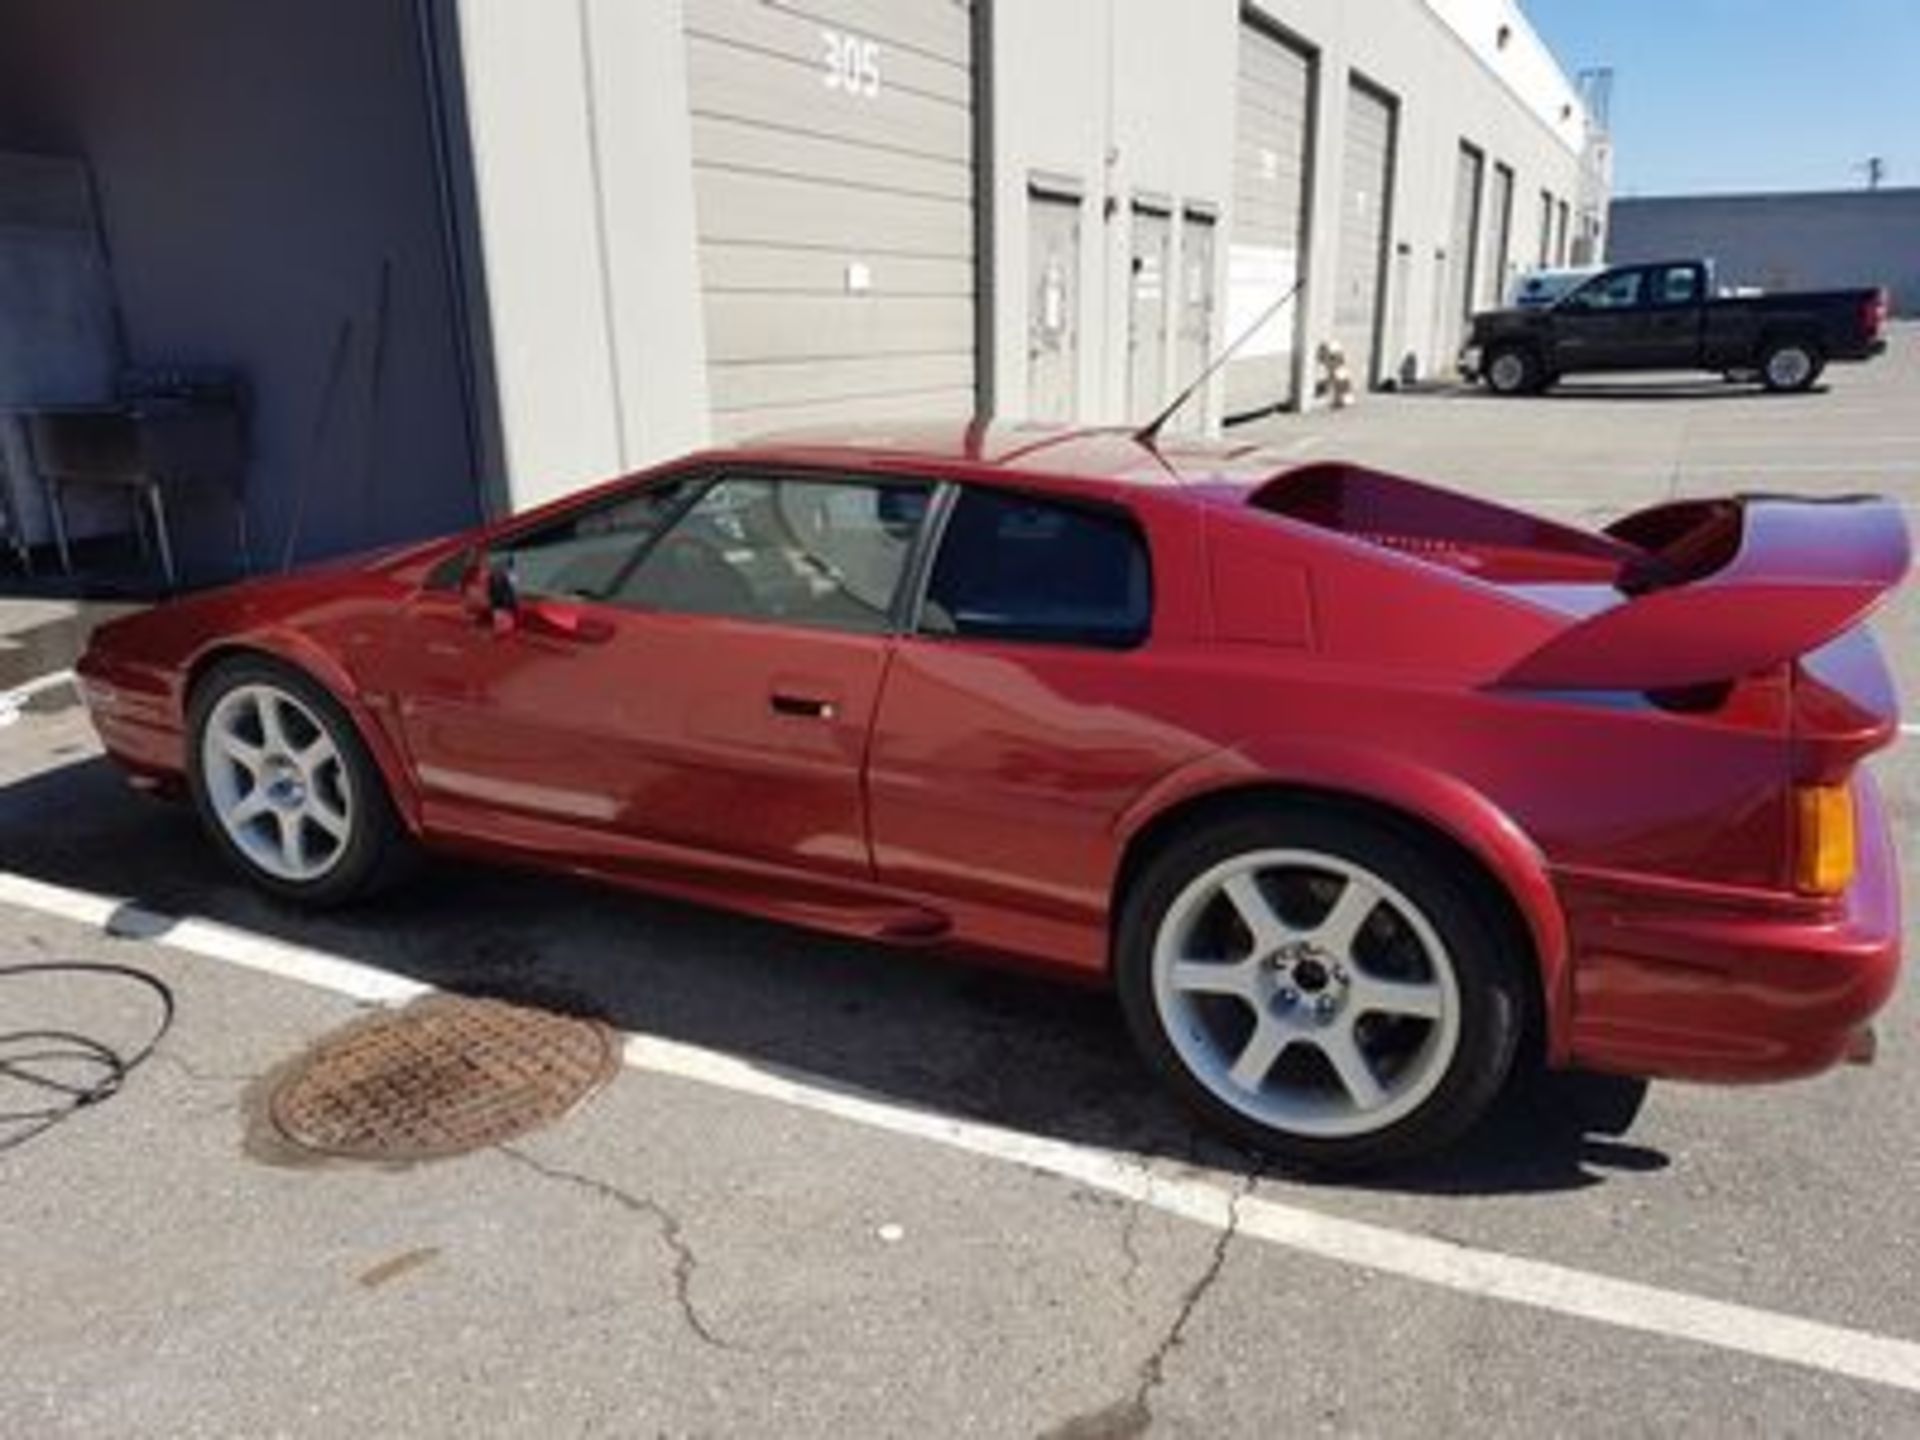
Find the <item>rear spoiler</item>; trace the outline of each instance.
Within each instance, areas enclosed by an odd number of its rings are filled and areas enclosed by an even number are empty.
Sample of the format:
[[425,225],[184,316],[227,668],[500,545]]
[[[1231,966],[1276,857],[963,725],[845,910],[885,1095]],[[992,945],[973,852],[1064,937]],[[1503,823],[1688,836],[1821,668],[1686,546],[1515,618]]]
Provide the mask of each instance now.
[[1904,576],[1910,561],[1909,535],[1899,506],[1876,496],[1812,499],[1754,495],[1732,499],[1676,502],[1638,512],[1614,524],[1606,533],[1637,551],[1618,577],[1622,600],[1560,632],[1511,668],[1498,682],[1505,687],[1535,689],[1662,690],[1734,680],[1800,657],[1855,626]]

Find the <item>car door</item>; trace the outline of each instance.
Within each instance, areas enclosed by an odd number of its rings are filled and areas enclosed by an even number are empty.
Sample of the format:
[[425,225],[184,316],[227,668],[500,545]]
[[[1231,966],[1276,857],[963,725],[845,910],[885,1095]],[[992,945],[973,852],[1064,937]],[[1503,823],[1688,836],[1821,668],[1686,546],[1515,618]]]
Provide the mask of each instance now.
[[894,608],[931,494],[931,485],[822,475],[733,472],[679,479],[499,540],[485,559],[515,594],[512,607],[477,616],[472,594],[421,598],[411,627],[412,674],[401,700],[402,725],[432,823],[468,830],[483,817],[505,840],[604,861],[607,841],[643,841],[654,861],[697,866],[746,859],[865,880],[872,873],[859,773],[891,639]]
[[[1165,632],[1157,633],[1153,528],[1129,510],[968,483],[960,488],[934,554],[913,629],[898,644],[876,721],[867,777],[877,872],[881,881],[960,906],[974,904],[977,933],[991,934],[1010,912],[1076,937],[1102,933],[1088,922],[1104,912],[1118,818],[1149,785],[1207,749],[1204,741],[1152,717],[1164,675],[1152,663]],[[1022,935],[1001,931],[996,941],[1019,947]]]
[[1648,369],[1690,369],[1700,365],[1704,299],[1701,267],[1691,262],[1649,268],[1644,285],[1642,318],[1635,342],[1635,366]]
[[1640,328],[1645,318],[1642,303],[1647,272],[1637,267],[1607,271],[1575,289],[1553,308],[1551,369],[1557,374],[1627,368],[1637,364]]

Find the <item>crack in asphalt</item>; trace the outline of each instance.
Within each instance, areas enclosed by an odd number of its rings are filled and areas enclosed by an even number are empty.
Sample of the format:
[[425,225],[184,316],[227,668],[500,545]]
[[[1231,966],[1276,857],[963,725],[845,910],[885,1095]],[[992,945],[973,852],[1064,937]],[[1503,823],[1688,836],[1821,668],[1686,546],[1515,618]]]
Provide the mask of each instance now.
[[1228,1217],[1209,1253],[1207,1264],[1183,1292],[1173,1317],[1154,1347],[1138,1366],[1134,1390],[1108,1405],[1076,1416],[1045,1432],[1042,1440],[1128,1440],[1146,1433],[1153,1423],[1152,1396],[1165,1382],[1167,1361],[1184,1342],[1185,1333],[1198,1307],[1219,1279],[1231,1244],[1239,1228],[1242,1203],[1252,1191],[1263,1171],[1257,1169],[1249,1171],[1229,1204]]
[[196,1084],[203,1085],[224,1085],[228,1084],[251,1085],[261,1079],[263,1072],[242,1073],[236,1072],[222,1072],[203,1070],[171,1050],[157,1049],[151,1058]]
[[1120,1282],[1122,1291],[1129,1296],[1133,1295],[1136,1278],[1143,1262],[1136,1243],[1137,1231],[1145,1207],[1138,1204],[1129,1205],[1120,1235],[1119,1244],[1126,1261]]
[[684,1324],[705,1346],[730,1351],[739,1348],[716,1332],[700,1314],[691,1297],[692,1281],[700,1261],[685,1237],[680,1219],[670,1209],[649,1197],[637,1195],[610,1182],[577,1171],[546,1163],[508,1143],[493,1147],[503,1155],[545,1179],[570,1185],[652,1221],[663,1243],[674,1257],[673,1274],[675,1296]]

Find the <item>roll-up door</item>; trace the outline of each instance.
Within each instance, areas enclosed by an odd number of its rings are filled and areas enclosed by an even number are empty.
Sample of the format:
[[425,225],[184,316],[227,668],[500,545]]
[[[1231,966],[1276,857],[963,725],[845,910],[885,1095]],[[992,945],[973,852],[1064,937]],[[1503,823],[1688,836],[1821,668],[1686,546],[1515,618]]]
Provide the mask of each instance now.
[[[1243,335],[1262,313],[1297,283],[1301,273],[1308,202],[1312,60],[1253,22],[1243,22],[1240,29],[1236,102],[1233,209],[1229,242],[1228,343]],[[1296,403],[1295,358],[1299,296],[1266,321],[1228,365],[1225,378],[1227,415],[1234,418]]]
[[1349,86],[1341,180],[1342,198],[1337,266],[1335,335],[1359,384],[1371,387],[1380,379],[1379,340],[1382,286],[1385,282],[1394,127],[1391,101],[1357,81]]
[[804,7],[775,0],[685,0],[696,215],[714,433],[721,440],[795,424],[973,413],[975,397],[974,121],[972,111],[973,26],[971,0],[810,0]]

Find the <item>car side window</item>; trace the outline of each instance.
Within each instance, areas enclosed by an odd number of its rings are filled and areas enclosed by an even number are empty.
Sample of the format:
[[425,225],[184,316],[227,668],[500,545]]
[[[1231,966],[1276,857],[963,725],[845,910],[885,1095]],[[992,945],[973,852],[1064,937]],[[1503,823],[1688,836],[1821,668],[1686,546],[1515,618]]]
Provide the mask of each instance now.
[[920,632],[933,636],[1036,642],[1105,648],[1129,648],[1145,641],[1151,626],[1151,574],[1147,546],[1134,521],[1118,513],[981,488],[963,489],[942,535],[920,618]]
[[720,616],[867,633],[886,631],[933,490],[929,484],[733,476],[712,484],[605,597],[617,605],[673,613]]
[[1664,268],[1656,273],[1653,304],[1666,307],[1690,306],[1699,302],[1699,272],[1690,265],[1678,265]]
[[512,536],[493,550],[510,561],[516,591],[531,597],[606,600],[652,540],[686,501],[695,482],[682,478],[648,485],[610,502],[591,505],[538,528]]
[[1642,303],[1646,272],[1641,269],[1627,269],[1601,275],[1580,288],[1570,298],[1570,308],[1577,310],[1603,311],[1635,308]]

